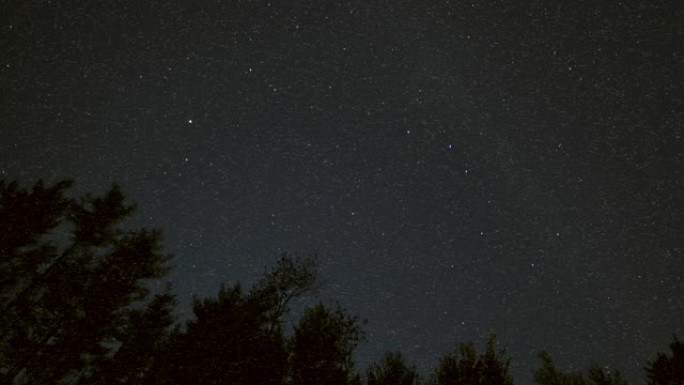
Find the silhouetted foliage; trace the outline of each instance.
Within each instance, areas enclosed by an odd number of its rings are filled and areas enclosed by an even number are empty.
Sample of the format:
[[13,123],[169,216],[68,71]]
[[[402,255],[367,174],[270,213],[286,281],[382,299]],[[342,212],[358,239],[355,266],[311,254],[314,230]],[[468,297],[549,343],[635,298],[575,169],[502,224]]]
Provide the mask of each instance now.
[[441,359],[433,376],[433,382],[438,385],[449,385],[453,384],[466,385],[511,385],[513,381],[508,371],[510,365],[509,360],[505,358],[505,350],[496,351],[496,339],[494,335],[490,335],[486,345],[485,353],[479,356],[477,355],[475,347],[472,343],[461,344],[459,350],[445,356]]
[[167,338],[169,329],[174,323],[172,312],[176,304],[175,296],[170,293],[170,288],[163,293],[156,295],[149,305],[145,308],[132,310],[127,321],[121,328],[117,338],[121,345],[113,356],[107,357],[94,365],[93,373],[89,379],[88,384],[142,384],[149,374],[155,357],[159,352]]
[[194,310],[196,319],[188,322],[186,330],[175,332],[166,355],[159,361],[148,383],[174,384],[281,384],[285,373],[286,355],[283,337],[279,330],[271,331],[264,304],[243,293],[239,284],[229,289],[222,287],[216,299],[195,300]]
[[591,366],[588,372],[588,378],[586,378],[580,373],[563,373],[556,368],[555,364],[550,356],[547,352],[542,351],[538,356],[542,362],[541,367],[533,371],[535,382],[540,385],[587,385],[591,384],[600,385],[626,385],[626,383],[618,371],[607,372],[597,365]]
[[167,348],[155,365],[147,383],[160,384],[283,384],[287,373],[287,348],[282,326],[290,301],[315,288],[316,278],[313,261],[299,259],[283,254],[275,267],[248,293],[244,293],[239,283],[228,289],[222,287],[216,299],[195,300],[193,309],[196,318],[188,322],[186,328],[175,332]]
[[[124,230],[123,222],[136,208],[126,203],[120,189],[115,185],[103,195],[73,199],[65,195],[74,182],[65,180],[50,186],[39,180],[29,190],[4,180],[0,182],[0,385],[18,382],[36,384],[93,384],[178,385],[191,384],[334,385],[361,384],[352,356],[355,348],[365,338],[359,320],[340,308],[332,309],[320,304],[307,309],[292,330],[284,330],[292,301],[317,289],[316,267],[313,258],[302,259],[285,254],[248,293],[238,284],[220,289],[216,298],[193,299],[194,319],[178,326],[172,314],[177,301],[170,289],[152,296],[143,282],[166,275],[168,258],[161,250],[161,232],[150,229]],[[430,380],[437,385],[512,385],[508,359],[493,335],[488,338],[484,354],[478,354],[472,343],[461,344],[459,349],[442,357]],[[586,374],[560,372],[547,352],[540,352],[541,366],[532,372],[537,385],[627,385],[620,373],[592,365]],[[420,382],[415,368],[407,366],[400,352],[388,353],[365,371],[368,385],[414,385]],[[649,385],[684,385],[684,344],[675,337],[670,347],[671,355],[660,353],[646,368]]]
[[581,374],[577,373],[568,374],[560,372],[556,367],[551,356],[546,352],[544,351],[538,354],[542,363],[540,368],[533,371],[535,382],[540,385],[585,385],[585,382]]
[[407,366],[400,352],[387,352],[381,362],[372,364],[368,369],[366,373],[367,385],[417,385],[419,382],[419,376],[415,369]]
[[141,282],[165,275],[168,257],[160,252],[160,232],[145,229],[126,232],[121,227],[123,220],[133,212],[135,206],[125,204],[121,190],[115,185],[102,197],[87,196],[78,200],[70,199],[64,194],[73,183],[67,180],[48,187],[40,180],[29,190],[19,187],[16,182],[0,181],[0,188],[0,317],[0,383],[11,384],[18,375],[33,383],[57,383],[66,378],[75,381],[89,373],[84,369],[113,353],[112,341],[119,341],[120,331],[134,313],[131,305],[144,303],[149,293]]
[[295,328],[293,337],[290,342],[292,375],[292,385],[327,384],[333,385],[356,384],[360,382],[360,376],[354,372],[353,351],[364,336],[358,319],[347,314],[339,308],[333,310],[326,308],[322,303],[306,310],[301,320]]
[[618,370],[606,371],[602,368],[597,365],[594,365],[589,368],[588,376],[590,383],[597,385],[627,385],[627,382],[622,378],[621,374]]
[[289,312],[289,305],[292,300],[313,292],[317,289],[316,262],[313,256],[306,258],[301,258],[283,253],[277,262],[276,267],[265,273],[264,278],[258,282],[252,290],[250,295],[263,303],[268,312],[267,317],[272,329],[281,329],[284,316]]
[[650,362],[646,368],[649,385],[684,385],[684,345],[675,335],[674,340],[670,345],[671,356],[659,352],[655,360]]

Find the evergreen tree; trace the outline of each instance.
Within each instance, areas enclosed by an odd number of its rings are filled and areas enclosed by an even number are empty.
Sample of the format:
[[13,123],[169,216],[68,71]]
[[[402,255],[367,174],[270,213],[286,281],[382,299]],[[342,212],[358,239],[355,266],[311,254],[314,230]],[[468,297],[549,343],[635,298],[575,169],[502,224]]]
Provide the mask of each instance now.
[[543,351],[539,353],[539,357],[542,363],[541,367],[533,371],[535,382],[539,385],[587,385],[583,377],[580,373],[570,373],[572,374],[563,373],[557,369],[553,360],[547,352]]
[[596,385],[627,385],[627,381],[622,378],[621,373],[617,370],[609,371],[605,371],[597,365],[594,365],[589,368],[588,377],[591,382]]
[[407,366],[401,353],[397,352],[387,352],[380,363],[375,363],[370,366],[366,373],[367,385],[417,385],[419,382],[419,376],[415,369]]
[[159,362],[148,383],[178,384],[281,384],[285,372],[286,356],[284,348],[284,339],[279,330],[271,331],[263,305],[244,293],[239,284],[229,289],[221,288],[218,297],[195,301],[194,308],[195,319],[189,322],[185,330],[177,332],[173,337],[166,354]]
[[646,368],[648,381],[649,385],[684,385],[684,345],[675,335],[674,340],[670,345],[671,356],[659,352],[655,360],[650,362]]
[[581,373],[563,373],[556,368],[555,364],[550,356],[547,352],[542,351],[539,355],[543,365],[540,368],[533,371],[535,382],[540,385],[588,385],[592,384],[597,385],[626,385],[626,381],[622,377],[619,371],[615,370],[611,371],[606,371],[597,365],[590,366],[586,379]]
[[445,356],[441,359],[433,376],[433,382],[438,385],[511,385],[513,381],[509,373],[510,361],[505,358],[505,350],[496,351],[496,339],[494,335],[491,335],[487,342],[485,353],[479,356],[477,355],[475,347],[472,343],[461,344],[459,350]]
[[339,385],[360,383],[360,376],[355,373],[352,355],[354,350],[364,336],[357,318],[348,315],[340,308],[332,310],[327,308],[323,304],[319,304],[306,310],[295,329],[290,343],[292,385],[309,385],[320,384]]
[[40,180],[30,190],[22,188],[15,182],[0,181],[0,306],[0,384],[12,384],[19,374],[31,383],[59,383],[67,379],[73,382],[88,374],[91,364],[111,354],[121,327],[127,323],[135,305],[139,307],[147,301],[148,291],[143,284],[144,280],[162,277],[166,272],[167,256],[160,252],[161,233],[151,230],[123,231],[122,221],[134,212],[134,206],[126,204],[119,188],[115,185],[102,197],[87,196],[77,200],[68,198],[65,191],[73,185],[72,181],[63,181],[48,187]]
[[188,322],[185,328],[176,330],[169,343],[155,363],[145,384],[283,384],[287,373],[287,348],[283,330],[284,318],[292,300],[314,289],[316,278],[313,261],[298,259],[283,253],[275,269],[266,273],[264,278],[248,293],[244,292],[239,283],[229,288],[222,287],[217,297],[202,300],[196,299],[193,307],[195,319]]
[[108,356],[93,365],[93,374],[86,383],[103,385],[126,384],[135,385],[143,383],[148,376],[154,360],[168,338],[169,330],[174,322],[172,312],[177,302],[175,296],[170,293],[170,287],[165,292],[155,296],[149,305],[144,308],[132,310],[127,321],[122,327],[117,337],[120,346],[112,357]]

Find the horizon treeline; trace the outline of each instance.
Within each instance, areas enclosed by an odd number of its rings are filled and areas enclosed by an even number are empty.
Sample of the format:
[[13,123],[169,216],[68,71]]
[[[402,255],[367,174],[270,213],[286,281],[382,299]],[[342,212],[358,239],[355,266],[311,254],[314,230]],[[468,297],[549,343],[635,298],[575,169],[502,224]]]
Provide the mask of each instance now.
[[[40,180],[27,189],[15,181],[1,180],[0,189],[0,385],[8,384],[237,384],[294,385],[323,384],[412,385],[416,384],[511,385],[515,382],[509,373],[510,361],[504,349],[498,349],[494,334],[488,338],[483,352],[478,352],[472,342],[460,344],[441,358],[428,378],[421,378],[414,365],[407,363],[400,352],[389,352],[365,369],[357,368],[353,359],[354,349],[365,340],[362,321],[341,307],[318,303],[307,308],[291,329],[285,326],[291,319],[290,308],[297,299],[314,294],[318,285],[315,258],[283,254],[253,287],[222,286],[215,297],[194,298],[192,319],[182,322],[173,316],[177,301],[169,283],[162,292],[151,293],[147,281],[163,279],[169,271],[170,256],[161,249],[162,232],[148,228],[129,230],[123,222],[136,210],[115,184],[105,194],[70,198],[67,193],[74,181],[66,180],[49,185]],[[618,370],[607,371],[595,364],[585,374],[560,372],[547,352],[539,352],[540,366],[532,372],[538,385],[626,385]],[[668,354],[660,353],[645,369],[645,381],[650,385],[684,385],[684,344],[675,337]]]

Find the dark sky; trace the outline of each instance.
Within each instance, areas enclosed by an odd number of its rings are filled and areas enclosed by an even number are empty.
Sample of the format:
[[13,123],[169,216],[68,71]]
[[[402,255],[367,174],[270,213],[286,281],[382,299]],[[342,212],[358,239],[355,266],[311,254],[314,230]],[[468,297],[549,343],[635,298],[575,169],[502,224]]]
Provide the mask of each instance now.
[[670,342],[673,333],[684,334],[684,6],[662,1],[591,2],[542,1],[304,1],[94,1],[4,0],[0,6],[0,178],[18,179],[26,185],[36,179],[76,178],[79,191],[103,192],[115,181],[140,208],[134,223],[164,229],[166,250],[176,256],[172,279],[186,308],[192,295],[214,295],[222,282],[254,282],[282,251],[319,252],[322,283],[321,299],[338,302],[367,321],[368,341],[357,350],[361,368],[387,350],[399,349],[422,370],[432,369],[438,358],[461,341],[481,342],[493,331],[509,351],[517,383],[530,383],[537,352],[546,348],[563,369],[583,370],[592,362],[621,369],[633,385],[645,382],[642,367]]

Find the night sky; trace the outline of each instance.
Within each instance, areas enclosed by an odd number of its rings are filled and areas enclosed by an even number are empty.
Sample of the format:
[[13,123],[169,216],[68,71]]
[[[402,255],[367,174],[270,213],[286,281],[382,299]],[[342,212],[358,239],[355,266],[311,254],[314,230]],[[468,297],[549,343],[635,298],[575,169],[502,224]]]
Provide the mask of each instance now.
[[111,1],[3,0],[0,4],[0,178],[17,179],[26,186],[41,177],[51,182],[75,177],[78,192],[102,193],[115,181],[139,208],[132,225],[163,228],[166,250],[175,256],[171,278],[187,316],[192,295],[215,295],[222,282],[252,284],[283,251],[319,254],[320,298],[367,319],[368,342],[358,347],[357,362],[361,370],[387,350],[399,350],[425,374],[458,342],[473,341],[481,345],[491,331],[508,350],[516,383],[531,383],[539,349],[546,349],[563,370],[584,370],[592,362],[620,369],[632,384],[644,383],[646,362],[666,350],[674,332],[684,337],[684,4],[663,1],[585,2],[412,0],[286,1]]

